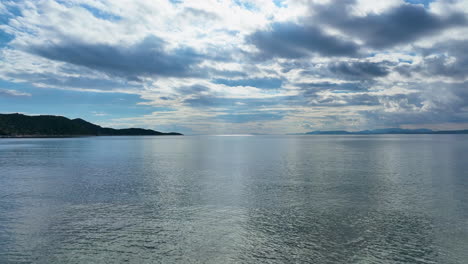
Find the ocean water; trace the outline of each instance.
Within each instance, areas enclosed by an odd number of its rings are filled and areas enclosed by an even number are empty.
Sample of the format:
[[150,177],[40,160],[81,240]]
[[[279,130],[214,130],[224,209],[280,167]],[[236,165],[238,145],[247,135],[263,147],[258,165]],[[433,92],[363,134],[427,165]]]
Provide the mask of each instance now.
[[468,263],[468,135],[377,135],[373,136],[245,136],[227,137],[205,136],[163,137],[104,137],[45,139],[0,139],[0,263],[397,263]]

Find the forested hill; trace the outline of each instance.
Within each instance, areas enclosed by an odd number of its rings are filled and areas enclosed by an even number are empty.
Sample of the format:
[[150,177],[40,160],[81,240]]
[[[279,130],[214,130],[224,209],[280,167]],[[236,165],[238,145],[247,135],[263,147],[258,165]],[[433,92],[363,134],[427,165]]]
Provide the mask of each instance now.
[[42,115],[38,116],[29,116],[21,114],[0,114],[0,136],[17,137],[27,137],[31,136],[46,137],[84,136],[135,136],[150,135],[154,136],[171,135],[183,135],[175,132],[165,133],[148,129],[134,128],[120,129],[106,128],[93,124],[82,119],[71,119],[61,116]]

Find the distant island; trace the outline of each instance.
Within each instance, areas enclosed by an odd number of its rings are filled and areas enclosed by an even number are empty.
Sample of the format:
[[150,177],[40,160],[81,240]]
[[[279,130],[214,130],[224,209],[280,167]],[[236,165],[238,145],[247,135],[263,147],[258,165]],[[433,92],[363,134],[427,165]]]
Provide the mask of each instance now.
[[366,130],[360,131],[346,131],[342,130],[332,131],[315,131],[304,133],[307,135],[369,135],[390,134],[468,134],[468,130],[458,130],[436,131],[428,129],[412,129],[390,128],[385,129]]
[[15,114],[0,114],[0,137],[64,137],[87,136],[154,136],[177,135],[183,135],[180,133],[173,132],[165,133],[148,129],[136,128],[117,129],[109,128],[105,128],[91,123],[79,118],[75,119],[71,119],[61,116],[44,115],[34,116],[29,116],[17,113]]

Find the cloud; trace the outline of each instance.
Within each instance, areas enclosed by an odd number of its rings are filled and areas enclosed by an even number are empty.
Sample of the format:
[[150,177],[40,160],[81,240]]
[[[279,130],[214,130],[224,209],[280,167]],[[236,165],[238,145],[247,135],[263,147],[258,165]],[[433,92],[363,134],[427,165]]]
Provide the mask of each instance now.
[[15,90],[8,89],[4,89],[0,88],[0,97],[30,97],[31,95],[30,93],[26,93]]
[[210,91],[211,90],[207,87],[202,85],[195,84],[197,85],[186,86],[182,86],[177,88],[176,91],[181,94],[184,95],[191,95],[198,94]]
[[388,63],[382,62],[378,63],[362,61],[357,61],[355,62],[341,62],[331,63],[328,67],[331,73],[335,74],[339,77],[347,79],[347,78],[354,79],[369,79],[379,77],[386,77],[389,73]]
[[222,98],[211,96],[207,95],[209,96],[198,96],[184,99],[183,102],[185,105],[196,108],[216,107],[220,107],[222,106],[227,107],[227,106],[235,104],[235,100],[228,98]]
[[440,82],[429,84],[415,84],[414,93],[408,94],[399,94],[391,96],[379,96],[379,102],[382,107],[371,111],[364,111],[361,113],[371,126],[393,126],[421,124],[435,124],[448,122],[459,123],[468,123],[468,99],[467,82],[449,84]]
[[40,87],[52,87],[64,89],[97,90],[105,91],[116,90],[134,90],[139,88],[140,86],[136,84],[120,78],[101,78],[82,76],[79,77],[63,75],[58,75],[51,73],[39,73],[17,72],[9,72],[4,75],[10,78],[21,80],[28,80],[28,82]]
[[217,115],[215,118],[224,122],[233,123],[241,123],[256,122],[263,121],[261,122],[269,121],[273,121],[280,120],[284,118],[284,114],[268,113],[251,113],[247,114],[231,113],[233,114]]
[[221,18],[215,13],[211,12],[196,8],[190,7],[186,7],[184,10],[184,14],[190,18],[193,19],[197,19],[204,18],[205,20],[214,21],[218,20]]
[[348,1],[344,3],[341,1],[332,1],[332,4],[324,5],[313,5],[312,7],[317,15],[314,20],[321,23],[325,23],[338,29],[351,36],[360,38],[365,44],[373,48],[380,49],[392,47],[401,44],[407,44],[426,36],[433,35],[445,29],[457,26],[467,26],[467,19],[464,13],[453,13],[446,16],[441,16],[431,12],[422,5],[403,4],[387,10],[381,13],[369,13],[363,16],[356,16],[351,14],[348,10],[355,1]]
[[205,109],[211,107],[219,107],[238,110],[242,109],[246,111],[254,111],[261,107],[266,107],[282,105],[299,105],[306,104],[302,96],[293,95],[289,96],[282,96],[263,98],[234,98],[218,97],[211,95],[196,95],[196,96],[184,99],[183,101],[184,105],[196,108],[200,108]]
[[314,106],[325,106],[329,107],[334,106],[374,106],[379,105],[379,101],[377,96],[371,95],[364,93],[337,93],[333,94],[315,94],[309,102],[309,105]]
[[246,41],[255,46],[259,51],[258,58],[264,59],[268,59],[276,57],[287,58],[298,58],[307,57],[314,54],[318,54],[324,56],[356,56],[359,48],[357,44],[343,39],[339,37],[330,35],[325,33],[319,28],[312,25],[303,25],[290,22],[272,24],[268,30],[259,30],[246,37]]
[[51,42],[27,45],[20,48],[28,52],[48,59],[65,62],[106,72],[113,75],[126,76],[130,78],[136,78],[140,76],[163,76],[180,77],[195,76],[198,74],[194,69],[196,65],[202,61],[202,56],[189,47],[165,50],[166,42],[155,36],[148,36],[142,41],[130,46],[117,46],[105,44],[96,44],[88,43],[75,39],[69,39],[63,40],[57,43]]
[[336,94],[343,93],[347,93],[366,92],[370,88],[373,83],[363,82],[357,82],[339,83],[327,82],[309,83],[305,82],[303,83],[295,83],[294,85],[300,89],[304,97],[316,97],[318,92],[332,92]]
[[425,77],[434,77],[436,76],[452,78],[458,80],[463,80],[468,77],[468,40],[454,40],[436,44],[431,47],[422,49],[422,53],[425,55],[420,62],[412,64],[406,64],[396,67],[396,71],[405,76],[414,76],[414,74],[420,74]]
[[[268,0],[240,1],[95,1],[83,0],[65,1],[51,0],[23,1],[2,1],[0,11],[7,15],[0,19],[0,68],[0,85],[9,89],[0,89],[0,95],[7,103],[2,108],[15,112],[20,102],[10,98],[34,95],[24,107],[39,109],[36,105],[48,105],[54,101],[61,101],[55,108],[65,110],[63,100],[75,100],[65,94],[77,94],[81,100],[89,101],[87,114],[109,124],[123,116],[120,125],[183,129],[194,133],[213,132],[266,132],[271,133],[300,132],[306,129],[371,128],[375,126],[392,126],[425,124],[468,123],[468,70],[468,27],[464,2],[458,0],[442,1],[404,1],[340,0],[284,1],[280,4]],[[112,104],[108,107],[102,106],[111,96],[126,95],[135,99],[124,104]]]

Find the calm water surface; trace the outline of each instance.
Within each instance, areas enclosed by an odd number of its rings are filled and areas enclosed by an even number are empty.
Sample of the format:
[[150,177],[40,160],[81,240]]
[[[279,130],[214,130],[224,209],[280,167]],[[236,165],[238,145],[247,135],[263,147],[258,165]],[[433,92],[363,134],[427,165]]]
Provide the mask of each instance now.
[[0,263],[291,263],[468,263],[468,135],[386,135],[382,136],[262,136],[240,137],[195,136],[177,137],[102,137],[59,139],[0,139]]

